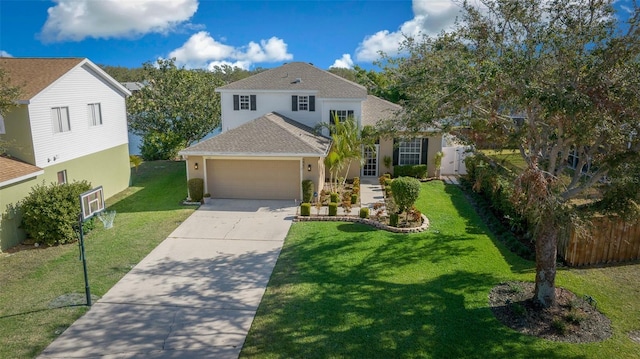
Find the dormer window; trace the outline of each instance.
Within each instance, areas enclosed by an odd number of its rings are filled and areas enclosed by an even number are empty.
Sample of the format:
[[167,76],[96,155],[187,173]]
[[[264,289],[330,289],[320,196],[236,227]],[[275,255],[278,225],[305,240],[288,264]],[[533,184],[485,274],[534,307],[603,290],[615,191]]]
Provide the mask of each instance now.
[[234,111],[247,110],[256,111],[257,108],[256,103],[256,95],[233,95],[233,101]]
[[304,111],[315,112],[315,96],[300,96],[292,95],[292,111]]

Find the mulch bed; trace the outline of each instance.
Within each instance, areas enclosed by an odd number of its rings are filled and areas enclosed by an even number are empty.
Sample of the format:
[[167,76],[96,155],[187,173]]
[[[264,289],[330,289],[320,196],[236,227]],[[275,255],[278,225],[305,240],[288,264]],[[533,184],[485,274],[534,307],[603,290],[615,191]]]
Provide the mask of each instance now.
[[489,292],[489,302],[491,309],[498,320],[507,326],[521,333],[555,341],[575,343],[582,343],[602,341],[612,336],[611,321],[596,309],[595,303],[590,303],[586,300],[563,288],[556,288],[557,305],[545,309],[533,301],[535,284],[530,282],[506,282],[498,285]]

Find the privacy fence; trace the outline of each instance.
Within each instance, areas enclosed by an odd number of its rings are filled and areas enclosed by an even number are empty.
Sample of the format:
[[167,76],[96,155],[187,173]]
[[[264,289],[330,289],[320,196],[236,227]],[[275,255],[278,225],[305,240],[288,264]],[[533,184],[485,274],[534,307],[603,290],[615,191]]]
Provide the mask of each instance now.
[[560,238],[558,245],[558,252],[569,266],[587,266],[625,262],[640,259],[640,221],[632,222],[626,222],[618,218],[598,217],[592,220],[593,224],[584,234],[572,229],[568,235]]

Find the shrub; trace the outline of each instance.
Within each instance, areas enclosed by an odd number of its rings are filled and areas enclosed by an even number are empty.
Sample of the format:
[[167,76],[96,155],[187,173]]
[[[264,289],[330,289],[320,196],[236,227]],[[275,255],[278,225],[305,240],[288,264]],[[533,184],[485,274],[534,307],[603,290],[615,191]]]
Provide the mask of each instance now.
[[386,179],[391,179],[391,175],[388,173],[386,173],[379,177],[379,184],[384,187]]
[[196,202],[200,202],[201,201],[203,197],[204,185],[204,180],[201,178],[193,178],[188,180],[188,185],[189,197],[192,201]]
[[391,213],[389,216],[389,225],[393,227],[397,227],[398,225],[399,219],[399,215],[396,213]]
[[358,200],[358,195],[356,194],[351,194],[350,200],[351,202],[351,204],[356,204]]
[[418,165],[402,165],[394,166],[394,177],[412,177],[420,179],[427,177],[427,165],[423,164]]
[[314,185],[313,181],[309,180],[303,180],[302,183],[302,187],[303,197],[302,201],[308,203],[310,203],[313,197],[314,189]]
[[391,186],[388,185],[384,187],[385,197],[390,197],[392,193],[392,191]]
[[311,212],[311,203],[305,202],[306,203],[301,203],[301,207],[300,212],[301,216],[310,216]]
[[412,207],[417,199],[419,195],[420,191],[420,183],[417,179],[409,177],[399,177],[394,180],[391,185],[391,189],[394,200],[397,205],[400,212],[406,211]]
[[145,161],[166,160],[175,158],[182,144],[181,140],[175,134],[150,132],[146,134],[142,139],[142,143],[140,147],[141,155]]
[[390,186],[393,181],[391,178],[385,178],[384,183],[385,186]]
[[339,199],[339,197],[338,193],[333,192],[331,193],[330,194],[330,202],[335,202],[337,203]]
[[360,178],[358,177],[354,177],[353,181],[353,185],[354,189],[355,187],[359,187],[360,185]]
[[328,215],[331,216],[335,216],[337,215],[337,211],[338,205],[336,202],[330,202],[328,206]]
[[[78,240],[77,232],[79,216],[81,210],[79,198],[80,194],[91,189],[90,183],[86,181],[61,184],[52,183],[48,187],[43,184],[34,186],[28,196],[21,201],[19,205],[23,214],[22,227],[32,239],[41,244],[50,245],[68,243]],[[85,222],[84,227],[86,233],[93,228],[93,220]]]
[[360,207],[359,216],[361,218],[369,218],[369,208],[367,207],[362,207],[361,209]]

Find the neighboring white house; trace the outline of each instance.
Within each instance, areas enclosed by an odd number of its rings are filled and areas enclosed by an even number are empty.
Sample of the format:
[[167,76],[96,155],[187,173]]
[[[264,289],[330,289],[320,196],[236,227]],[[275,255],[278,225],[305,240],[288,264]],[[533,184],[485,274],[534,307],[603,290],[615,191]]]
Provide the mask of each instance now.
[[0,249],[17,244],[25,235],[18,227],[22,216],[9,209],[28,194],[34,185],[44,183],[60,183],[86,179],[95,186],[102,185],[107,198],[127,188],[129,183],[130,169],[128,154],[127,125],[125,100],[130,92],[87,58],[0,58],[0,66],[6,73],[11,85],[21,87],[18,105],[4,116],[0,139],[8,144],[8,150],[0,163]]
[[[293,62],[257,74],[216,89],[221,95],[222,134],[190,147],[179,153],[187,158],[188,178],[204,178],[206,191],[214,198],[244,198],[301,199],[301,181],[307,179],[314,181],[316,191],[321,191],[325,180],[324,159],[330,149],[330,141],[327,130],[322,136],[313,129],[321,123],[330,123],[335,115],[342,119],[352,116],[357,120],[359,126],[374,125],[379,120],[395,116],[400,106],[367,94],[367,88],[307,63]],[[386,157],[393,158],[393,164],[422,164],[433,163],[433,155],[441,148],[441,135],[414,134],[415,139],[400,141],[396,147],[393,139],[381,139],[375,151],[366,153],[367,160],[364,167],[354,166],[348,176],[377,176],[393,168],[381,168],[380,158]],[[436,173],[432,167],[429,173]]]

